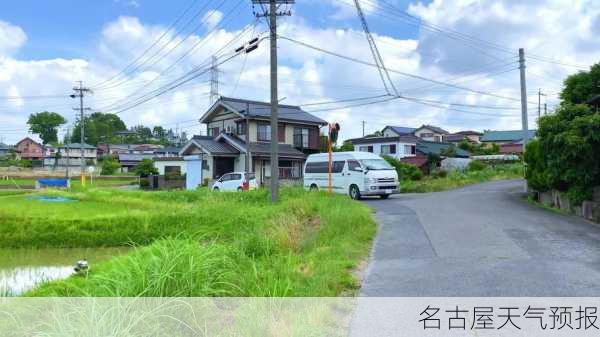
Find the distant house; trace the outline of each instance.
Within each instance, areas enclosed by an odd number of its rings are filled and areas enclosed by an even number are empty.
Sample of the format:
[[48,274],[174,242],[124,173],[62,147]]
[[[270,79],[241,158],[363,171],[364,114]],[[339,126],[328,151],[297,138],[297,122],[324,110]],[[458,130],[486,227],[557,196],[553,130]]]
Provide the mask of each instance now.
[[[481,143],[491,144],[495,144],[499,145],[500,149],[500,153],[505,154],[519,154],[523,153],[523,136],[524,132],[521,130],[508,130],[506,131],[485,131],[481,139]],[[527,130],[528,139],[532,139],[536,137],[536,130]]]
[[165,148],[161,148],[154,150],[154,153],[156,157],[165,158],[174,157],[178,157],[180,152],[182,148],[180,147],[163,147]]
[[21,159],[30,160],[43,160],[44,156],[44,149],[43,145],[35,141],[28,137],[26,137],[20,141],[15,145],[15,149],[18,155]]
[[5,144],[0,142],[0,158],[7,157],[5,156],[9,155],[12,149],[13,148]]
[[453,134],[456,135],[461,135],[465,136],[467,140],[468,140],[475,143],[480,143],[483,133],[475,131],[469,130],[465,131],[460,131]]
[[429,125],[423,125],[417,129],[412,133],[416,136],[426,141],[438,142],[442,142],[444,136],[449,134],[449,132],[441,128],[435,126]]
[[[72,143],[56,147],[47,145],[44,158],[44,166],[51,167],[60,167],[62,168],[67,166],[80,167],[81,165],[81,153],[82,146],[78,143]],[[97,165],[97,147],[87,144],[83,144],[83,149],[84,165]]]
[[385,155],[400,159],[407,157],[411,157],[416,155],[418,138],[412,135],[411,134],[398,136],[368,137],[359,138],[351,140],[355,151],[368,152],[374,153],[380,155]]
[[[190,162],[187,168],[188,188],[192,188],[206,179],[215,179],[228,172],[248,170],[255,173],[259,184],[266,184],[271,175],[270,154],[271,135],[270,116],[271,108],[269,103],[225,97],[218,99],[199,120],[207,126],[208,136],[195,136],[185,144],[179,154]],[[327,122],[303,110],[299,106],[279,105],[278,145],[279,157],[279,176],[283,179],[300,179],[302,175],[302,168],[307,154],[319,152],[320,127],[327,125]]]
[[443,136],[443,142],[455,144],[457,144],[465,140],[470,141],[470,140],[466,135],[458,134],[448,134]]

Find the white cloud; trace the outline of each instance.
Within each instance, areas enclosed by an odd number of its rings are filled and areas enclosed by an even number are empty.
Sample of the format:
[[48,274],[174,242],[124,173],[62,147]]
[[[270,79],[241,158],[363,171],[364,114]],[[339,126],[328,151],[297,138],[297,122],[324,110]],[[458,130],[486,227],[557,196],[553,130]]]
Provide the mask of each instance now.
[[215,27],[220,23],[223,18],[223,14],[221,11],[215,10],[210,10],[203,16],[202,21],[205,27],[209,30],[213,29]]
[[[516,49],[521,46],[526,47],[526,54],[540,54],[567,63],[590,64],[600,59],[600,46],[594,39],[600,29],[600,8],[595,2],[583,1],[574,5],[555,0],[528,2],[510,0],[487,5],[477,1],[436,1],[428,5],[412,4],[410,11],[436,25],[464,33],[514,50],[513,54],[462,42],[423,29],[417,39],[401,39],[374,33],[377,44],[388,68],[441,80],[503,96],[519,98],[519,79],[517,70],[495,75],[501,62],[479,52],[480,49],[499,58],[515,60]],[[10,56],[26,41],[26,35],[20,28],[6,23],[0,26],[0,48],[7,56],[0,63],[0,93],[13,96],[64,93],[69,94],[75,80],[83,79],[90,86],[116,74],[164,34],[166,27],[148,25],[133,17],[121,17],[106,24],[101,33],[94,58],[87,60],[56,59],[37,61],[18,60]],[[455,131],[462,129],[499,129],[520,127],[520,114],[518,102],[451,88],[393,73],[392,77],[399,91],[406,96],[457,103],[502,106],[517,109],[497,110],[454,108],[475,112],[469,113],[437,108],[400,100],[385,103],[327,111],[317,111],[325,108],[352,104],[324,105],[305,107],[324,119],[343,123],[341,138],[361,136],[361,121],[366,119],[368,133],[380,129],[387,124],[414,126],[433,124]],[[325,54],[279,39],[280,76],[279,80],[280,98],[286,97],[285,104],[298,104],[379,95],[384,93],[377,69]],[[156,89],[206,61],[208,57],[236,36],[239,31],[221,29],[214,32],[208,39],[195,35],[184,41],[181,36],[166,34],[158,44],[162,52],[145,54],[143,72],[121,77],[111,83],[118,84],[98,91],[85,100],[94,109],[123,106],[122,98],[132,94],[136,97]],[[177,122],[197,119],[208,106],[208,75],[204,75],[174,91],[120,114],[128,125],[147,124],[165,124],[175,128]],[[293,17],[282,19],[279,34],[372,63],[371,53],[361,30],[343,29],[334,21],[327,27],[316,27],[305,21],[301,13],[295,12]],[[256,51],[221,65],[220,94],[269,101],[268,40],[264,40]],[[23,128],[28,114],[43,109],[55,110],[73,121],[72,99],[63,99],[3,103],[0,107],[0,129]],[[558,93],[563,78],[575,69],[528,59],[527,70],[530,101],[538,101],[534,94],[540,88],[549,93]],[[7,48],[1,33],[5,26],[22,33],[22,41]],[[192,134],[200,132],[200,126],[188,122],[178,125]],[[208,29],[222,19],[222,12],[214,12],[213,21],[205,20]],[[23,132],[6,135],[7,141],[14,142],[23,136]],[[179,62],[156,81],[148,83],[180,58]],[[344,5],[352,19],[356,17],[355,9]],[[229,52],[237,46],[230,45],[223,52]],[[530,112],[535,114],[535,106],[530,106]],[[193,48],[189,56],[183,53]]]
[[19,27],[11,24],[7,22],[0,20],[0,57],[8,56],[17,51],[27,40],[27,36],[23,30]]

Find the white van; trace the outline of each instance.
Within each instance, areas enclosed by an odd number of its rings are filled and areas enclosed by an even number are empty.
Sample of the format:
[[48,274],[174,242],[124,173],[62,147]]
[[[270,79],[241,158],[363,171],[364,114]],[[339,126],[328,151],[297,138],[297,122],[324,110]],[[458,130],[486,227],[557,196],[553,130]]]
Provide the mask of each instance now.
[[[398,177],[395,169],[379,156],[368,152],[336,152],[332,154],[332,190],[338,193],[348,194],[354,199],[359,199],[363,196],[379,196],[384,199],[388,198],[392,194],[399,193],[400,189]],[[305,189],[316,190],[327,190],[328,186],[328,153],[320,153],[308,156],[304,169],[304,185]]]

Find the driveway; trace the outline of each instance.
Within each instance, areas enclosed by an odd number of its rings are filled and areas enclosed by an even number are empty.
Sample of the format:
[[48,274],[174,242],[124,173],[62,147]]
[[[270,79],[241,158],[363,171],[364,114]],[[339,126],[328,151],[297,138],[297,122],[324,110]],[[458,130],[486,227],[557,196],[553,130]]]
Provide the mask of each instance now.
[[398,195],[386,200],[365,200],[367,204],[375,209],[379,230],[361,290],[361,296],[600,296],[600,227],[575,217],[566,216],[536,207],[523,200],[523,180],[511,180],[486,183],[446,192]]

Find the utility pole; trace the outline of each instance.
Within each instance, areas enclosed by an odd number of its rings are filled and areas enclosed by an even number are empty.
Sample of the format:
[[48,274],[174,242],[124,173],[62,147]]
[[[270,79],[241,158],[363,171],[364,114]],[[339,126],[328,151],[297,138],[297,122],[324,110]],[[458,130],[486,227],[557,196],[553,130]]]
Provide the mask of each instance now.
[[91,110],[88,108],[84,108],[83,99],[86,93],[92,93],[91,89],[83,87],[83,81],[78,81],[79,86],[72,89],[76,92],[70,95],[71,98],[79,98],[79,102],[80,104],[79,108],[74,108],[74,110],[79,110],[80,114],[79,119],[80,117],[80,169],[81,183],[84,188],[85,184],[85,167],[84,144],[84,110]]
[[278,202],[279,182],[278,143],[278,77],[277,68],[278,64],[277,57],[277,16],[291,15],[291,11],[287,10],[277,12],[278,5],[290,5],[294,3],[294,0],[253,0],[253,5],[257,4],[261,6],[268,4],[270,9],[266,10],[264,7],[262,13],[257,14],[258,17],[268,17],[270,32],[270,75],[271,97],[271,116],[270,120],[271,124],[271,152],[270,156],[271,176],[271,198],[272,202]]
[[541,96],[546,96],[546,94],[542,93],[541,88],[538,91],[538,120],[541,116]]
[[69,152],[70,134],[70,129],[67,129],[66,138],[66,162],[66,178],[68,182],[70,178],[69,169],[70,171],[70,156]]
[[211,105],[219,99],[219,71],[217,62],[218,60],[216,56],[212,56],[212,63],[210,71],[210,103]]
[[[528,142],[528,123],[527,104],[526,81],[525,67],[525,62],[524,49],[520,47],[519,52],[519,60],[520,78],[521,100],[522,123],[523,137],[523,153],[525,153],[526,146]],[[527,193],[527,182],[525,181],[524,189]]]
[[365,137],[365,127],[366,121],[363,120],[362,123],[362,137]]
[[547,103],[544,103],[544,115],[547,115]]

